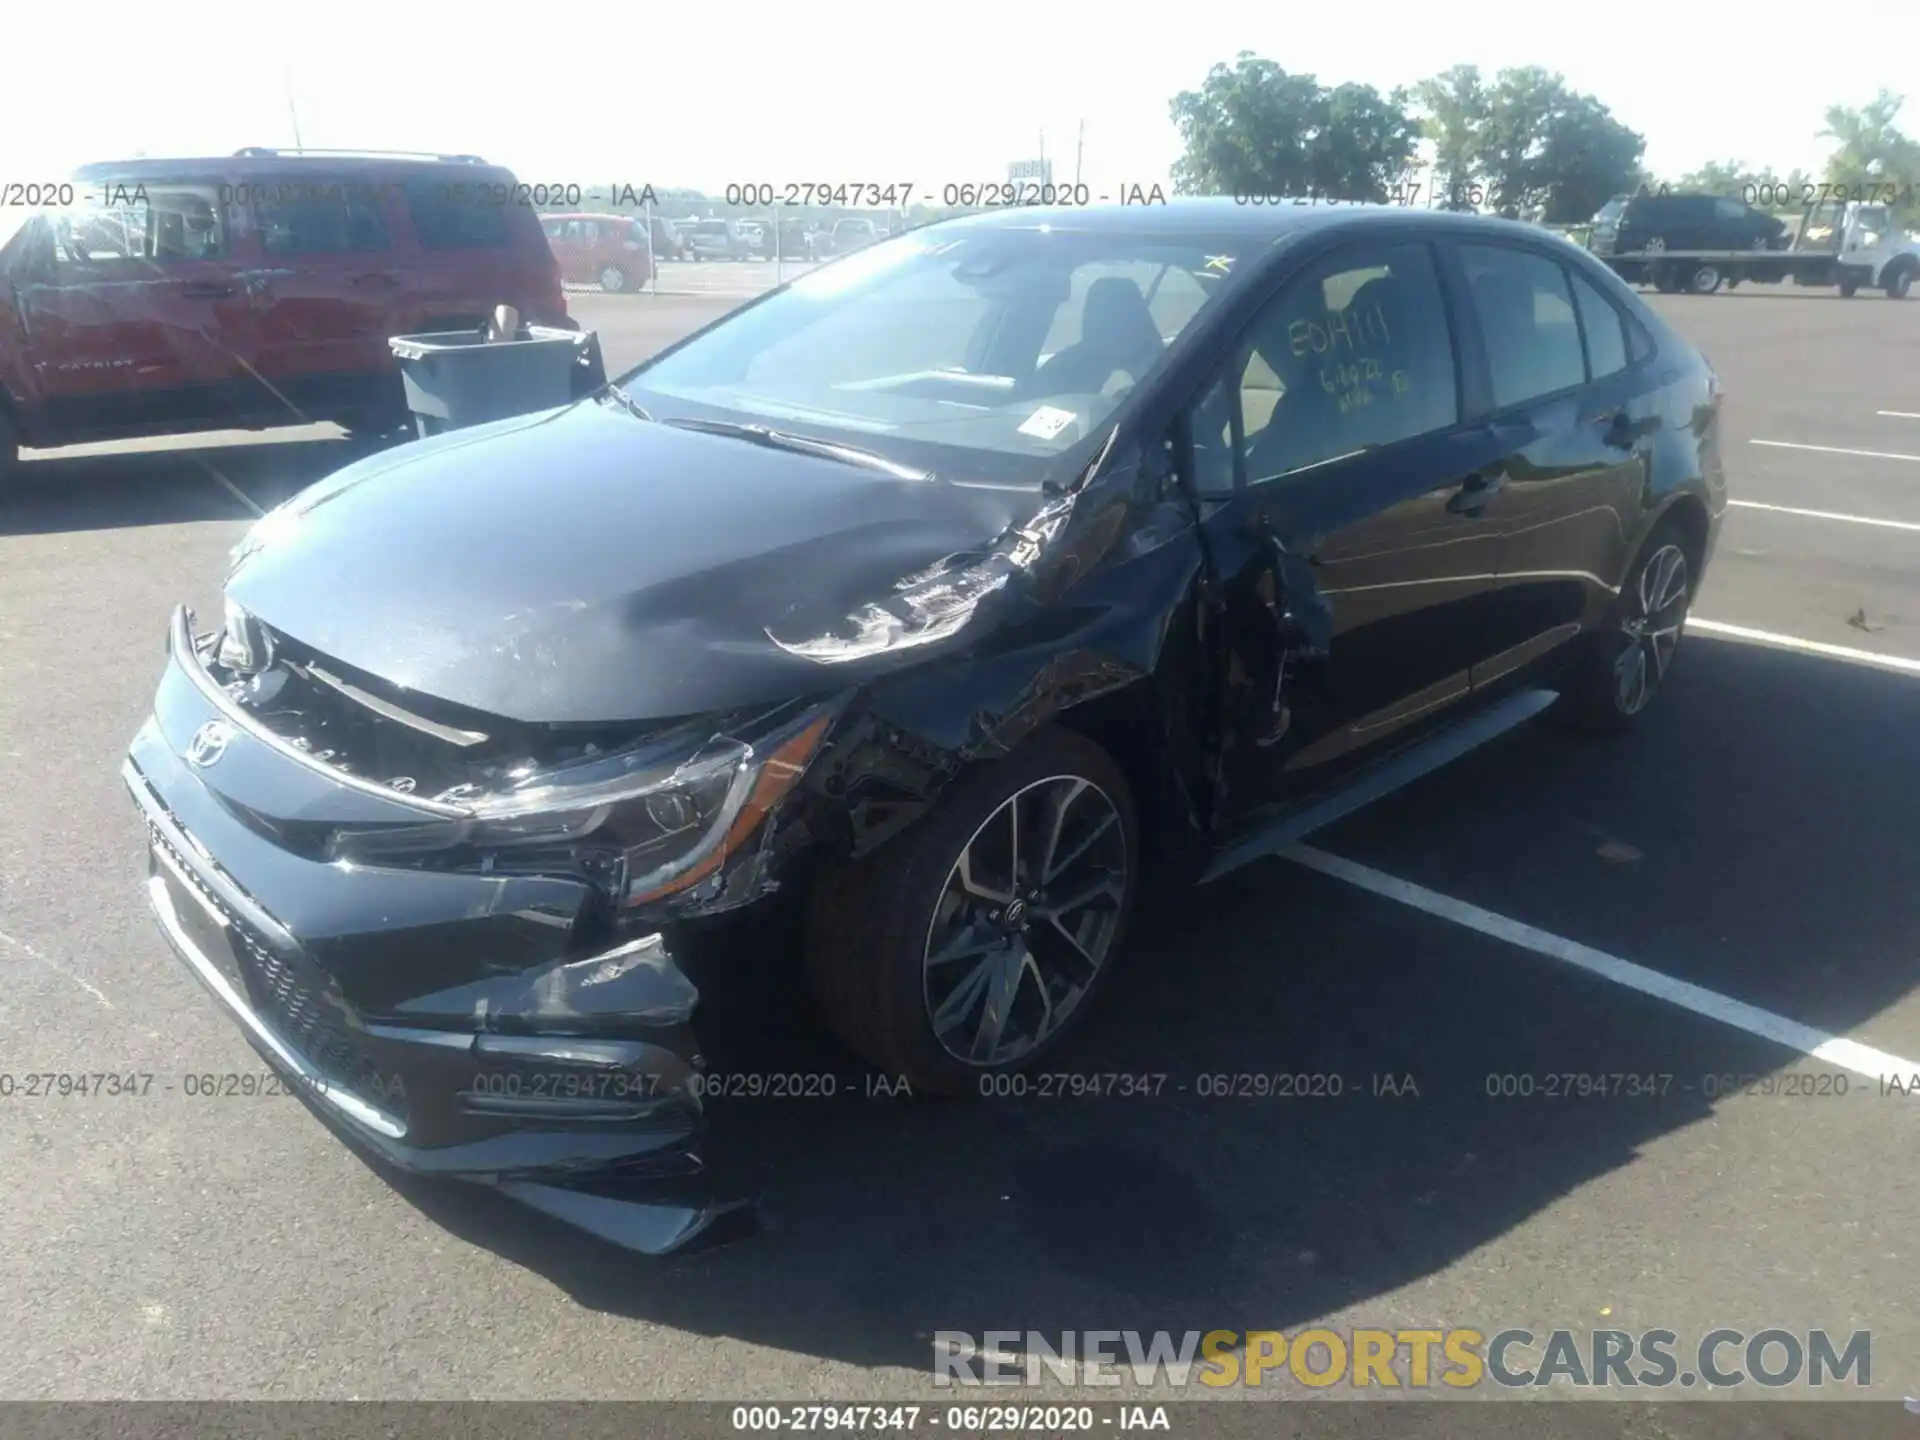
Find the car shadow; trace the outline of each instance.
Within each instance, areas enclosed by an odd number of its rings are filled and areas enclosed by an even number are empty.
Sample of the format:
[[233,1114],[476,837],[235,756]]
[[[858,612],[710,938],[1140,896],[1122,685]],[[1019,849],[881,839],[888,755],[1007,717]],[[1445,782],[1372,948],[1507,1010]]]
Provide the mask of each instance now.
[[[1683,291],[1661,297],[1667,299],[1708,301],[1728,298],[1797,301],[1839,302],[1846,300],[1856,301],[1863,296],[1842,297],[1836,289],[1820,287],[1792,287],[1755,282],[1730,288],[1725,287],[1709,295],[1693,295]],[[1643,298],[1658,293],[1649,289],[1643,293]],[[1885,298],[1876,290],[1871,292],[1874,297]]]
[[[401,1193],[447,1230],[546,1276],[593,1310],[849,1363],[927,1370],[933,1330],[1242,1329],[1326,1316],[1471,1259],[1475,1250],[1715,1109],[1702,1073],[1770,1073],[1795,1057],[1769,1044],[1275,859],[1196,891],[1152,895],[1139,914],[1130,953],[1084,1034],[1021,1094],[937,1102],[893,1097],[801,1015],[789,968],[768,965],[758,1000],[730,1013],[715,1065],[836,1077],[837,1097],[714,1105],[716,1141],[757,1159],[763,1231],[748,1242],[657,1261],[630,1255],[477,1189],[403,1179]],[[1831,937],[1812,1022],[1837,1030],[1865,1022],[1912,991],[1913,890],[1920,838],[1895,816],[1920,788],[1920,755],[1900,744],[1917,696],[1912,678],[1793,653],[1697,639],[1643,726],[1616,741],[1575,742],[1537,721],[1314,838],[1313,843],[1657,967],[1681,968],[1671,930],[1731,936],[1687,977],[1764,1005],[1807,966],[1809,929]],[[1564,1073],[1670,1076],[1656,1095],[1540,1104],[1497,1096],[1499,1076]],[[1598,835],[1633,835],[1644,849],[1640,872],[1594,855]]]
[[48,452],[25,459],[0,486],[0,535],[65,533],[215,520],[248,519],[280,502],[333,471],[372,452],[377,446],[334,433],[315,436],[305,427],[298,434],[269,440],[200,441],[190,438],[104,451]]

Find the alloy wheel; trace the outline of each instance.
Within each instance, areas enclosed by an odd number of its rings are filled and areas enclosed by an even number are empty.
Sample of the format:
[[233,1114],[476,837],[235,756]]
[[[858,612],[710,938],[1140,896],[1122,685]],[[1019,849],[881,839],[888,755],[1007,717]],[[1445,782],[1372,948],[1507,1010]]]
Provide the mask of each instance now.
[[621,267],[609,265],[600,272],[599,282],[603,290],[610,293],[619,293],[625,289],[627,277]]
[[1653,554],[1640,571],[1637,585],[1629,598],[1629,612],[1619,625],[1626,642],[1613,666],[1615,703],[1622,715],[1633,716],[1645,708],[1670,665],[1685,623],[1689,594],[1687,557],[1677,544],[1666,544]]
[[946,1053],[966,1064],[989,1068],[1018,1060],[1056,1032],[1078,1006],[1106,963],[1119,927],[1129,880],[1126,836],[1118,806],[1101,787],[1078,775],[1057,775],[1028,785],[1008,798],[977,828],[950,869],[935,907],[923,954],[923,998],[935,1037]]

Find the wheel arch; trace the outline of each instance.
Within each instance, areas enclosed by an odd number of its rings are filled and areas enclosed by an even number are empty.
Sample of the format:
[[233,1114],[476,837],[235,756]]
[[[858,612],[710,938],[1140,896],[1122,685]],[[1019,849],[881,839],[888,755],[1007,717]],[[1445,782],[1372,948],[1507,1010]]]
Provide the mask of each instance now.
[[1711,527],[1707,505],[1701,497],[1690,492],[1680,492],[1655,514],[1635,552],[1633,563],[1637,564],[1648,543],[1663,526],[1671,523],[1679,529],[1689,565],[1693,593],[1697,592],[1704,570]]
[[1013,755],[1039,733],[1062,729],[1101,748],[1126,776],[1152,854],[1182,854],[1184,840],[1198,835],[1200,810],[1180,761],[1191,749],[1175,732],[1155,677],[1116,659],[1072,651],[996,694],[975,694],[965,712],[948,708],[936,724],[881,695],[848,717],[808,782],[818,823],[809,828],[846,860],[856,860],[887,845],[918,824],[967,778]]

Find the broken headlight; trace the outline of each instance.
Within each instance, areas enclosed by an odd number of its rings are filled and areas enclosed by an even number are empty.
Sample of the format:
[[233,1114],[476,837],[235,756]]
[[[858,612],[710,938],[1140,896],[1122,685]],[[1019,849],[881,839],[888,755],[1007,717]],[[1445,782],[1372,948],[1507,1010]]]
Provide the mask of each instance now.
[[467,817],[418,825],[337,831],[328,843],[330,859],[373,865],[410,864],[429,856],[458,853],[491,868],[493,857],[564,853],[580,863],[619,906],[637,906],[686,892],[721,874],[732,857],[757,838],[765,820],[798,782],[828,731],[833,713],[815,707],[746,739],[691,728],[586,762],[526,776],[510,788],[471,798],[451,796],[471,812]]

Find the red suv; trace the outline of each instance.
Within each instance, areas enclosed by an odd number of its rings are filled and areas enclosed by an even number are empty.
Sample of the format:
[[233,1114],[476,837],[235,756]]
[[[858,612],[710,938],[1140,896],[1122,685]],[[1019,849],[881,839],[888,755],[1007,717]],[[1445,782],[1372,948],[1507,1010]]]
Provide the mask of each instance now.
[[15,460],[18,449],[189,431],[334,421],[352,430],[379,434],[405,421],[405,403],[389,336],[477,327],[502,302],[532,321],[569,327],[560,273],[529,197],[510,172],[470,156],[411,156],[249,149],[223,159],[142,160],[85,166],[67,182],[41,187],[54,207],[34,215],[0,245],[0,469]]
[[[546,214],[541,221],[566,283],[599,285],[604,291],[619,293],[643,288],[651,276],[649,239],[645,220],[606,214]],[[656,235],[650,251],[659,259],[669,258]]]

